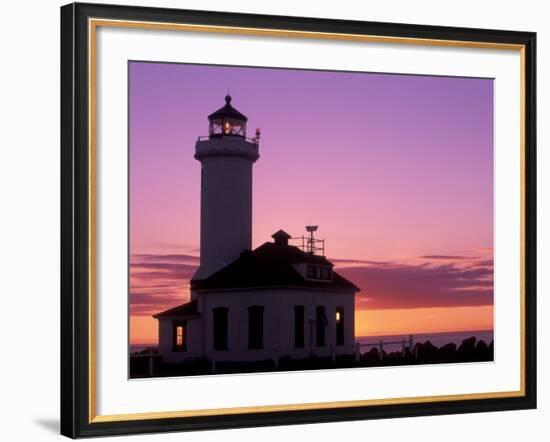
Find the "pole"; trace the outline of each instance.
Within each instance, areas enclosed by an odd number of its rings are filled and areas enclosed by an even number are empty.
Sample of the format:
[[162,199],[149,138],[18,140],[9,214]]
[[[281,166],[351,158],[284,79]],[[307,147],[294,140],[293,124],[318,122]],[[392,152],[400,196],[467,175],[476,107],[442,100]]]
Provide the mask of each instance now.
[[151,376],[153,375],[154,367],[154,354],[152,348],[149,348],[149,375]]

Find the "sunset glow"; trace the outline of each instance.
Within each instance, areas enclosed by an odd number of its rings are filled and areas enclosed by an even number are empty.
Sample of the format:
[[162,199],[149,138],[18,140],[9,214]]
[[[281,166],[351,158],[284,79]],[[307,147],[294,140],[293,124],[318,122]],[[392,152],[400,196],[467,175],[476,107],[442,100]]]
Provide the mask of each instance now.
[[189,280],[199,264],[200,165],[193,157],[196,138],[208,134],[207,115],[221,106],[228,87],[233,97],[233,105],[249,117],[249,128],[261,127],[261,157],[254,166],[253,209],[253,247],[271,240],[270,235],[281,228],[295,236],[302,235],[306,224],[319,224],[318,237],[326,239],[326,253],[338,272],[362,288],[356,299],[356,336],[493,329],[493,80],[419,76],[226,67],[131,62],[130,69],[130,343],[157,343],[157,322],[151,315],[189,300]]

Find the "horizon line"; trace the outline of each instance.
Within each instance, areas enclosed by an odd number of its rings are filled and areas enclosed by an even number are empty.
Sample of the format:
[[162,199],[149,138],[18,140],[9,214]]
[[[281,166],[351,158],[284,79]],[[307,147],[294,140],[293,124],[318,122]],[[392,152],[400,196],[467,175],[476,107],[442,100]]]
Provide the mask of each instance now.
[[[494,334],[494,329],[478,329],[474,330],[455,330],[449,331],[427,332],[404,333],[386,334],[377,334],[367,335],[355,336],[355,338],[363,338],[374,337],[389,336],[387,337],[395,336],[414,335],[412,336],[418,335],[441,334],[459,333],[474,332],[493,332]],[[142,342],[136,343],[130,342],[130,345],[135,345],[135,346],[139,345],[143,346],[148,345],[158,345],[158,342]]]

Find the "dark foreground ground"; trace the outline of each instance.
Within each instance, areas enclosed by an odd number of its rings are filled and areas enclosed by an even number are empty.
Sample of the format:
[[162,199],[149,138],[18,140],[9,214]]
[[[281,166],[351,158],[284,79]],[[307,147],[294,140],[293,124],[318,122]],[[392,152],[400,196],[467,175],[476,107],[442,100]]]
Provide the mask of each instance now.
[[205,358],[177,364],[169,363],[163,363],[161,356],[144,352],[130,355],[130,378],[217,374],[307,370],[338,368],[371,367],[451,363],[493,361],[494,355],[493,340],[489,345],[482,340],[477,341],[475,337],[466,338],[458,347],[453,342],[441,347],[436,347],[429,341],[418,343],[412,349],[406,348],[404,352],[400,351],[380,354],[379,350],[375,347],[360,356],[358,361],[355,355],[344,355],[333,358],[329,357],[323,358],[314,356],[304,359],[292,359],[288,356],[280,357],[278,361],[271,359],[252,362],[218,362],[214,364],[209,360]]

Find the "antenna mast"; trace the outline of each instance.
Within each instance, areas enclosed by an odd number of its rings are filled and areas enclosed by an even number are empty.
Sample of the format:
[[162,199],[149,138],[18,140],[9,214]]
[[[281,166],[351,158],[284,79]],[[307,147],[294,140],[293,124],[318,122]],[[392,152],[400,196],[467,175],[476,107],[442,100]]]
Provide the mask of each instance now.
[[318,227],[317,225],[310,225],[306,226],[306,231],[310,233],[310,236],[308,240],[307,251],[308,253],[313,254],[314,254],[315,250],[315,243],[314,232],[317,231]]

